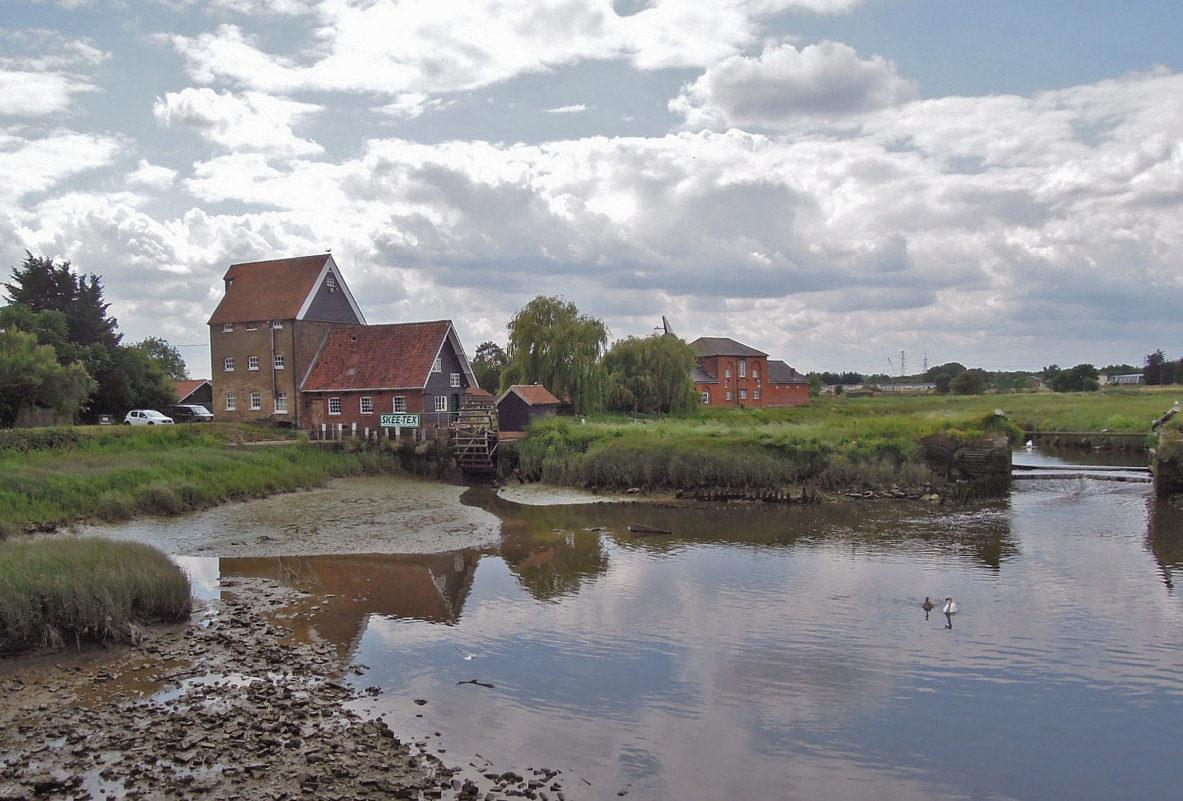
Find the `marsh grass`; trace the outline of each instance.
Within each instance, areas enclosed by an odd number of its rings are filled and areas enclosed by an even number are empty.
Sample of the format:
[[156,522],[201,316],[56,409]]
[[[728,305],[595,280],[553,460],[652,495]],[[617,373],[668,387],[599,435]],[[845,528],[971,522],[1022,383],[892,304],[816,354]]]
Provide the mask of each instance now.
[[182,571],[158,550],[144,544],[72,537],[32,541],[23,539],[0,542],[0,652],[97,642],[135,641],[138,627],[157,622],[178,622],[188,619],[191,606],[189,581]]
[[555,484],[685,490],[709,487],[758,492],[805,483],[830,491],[885,489],[896,485],[916,488],[937,480],[924,464],[923,439],[941,433],[962,444],[1001,433],[1015,444],[1029,431],[1148,431],[1150,421],[1168,408],[1174,397],[1169,391],[1121,391],[1116,392],[938,397],[894,397],[815,399],[808,406],[784,409],[703,409],[692,414],[649,420],[604,415],[582,423],[559,417],[536,422],[529,437],[518,444],[519,466],[525,475]]
[[[142,514],[174,515],[209,507],[218,503],[322,485],[337,476],[397,472],[401,467],[393,455],[374,452],[329,452],[300,441],[257,447],[227,443],[213,426],[195,425],[128,429],[115,427],[85,430],[77,440],[54,436],[39,437],[34,429],[19,441],[20,449],[0,449],[0,538],[22,531],[50,530],[79,521],[120,521]],[[237,428],[228,428],[234,443],[248,440]],[[30,441],[51,443],[48,447],[23,449]]]

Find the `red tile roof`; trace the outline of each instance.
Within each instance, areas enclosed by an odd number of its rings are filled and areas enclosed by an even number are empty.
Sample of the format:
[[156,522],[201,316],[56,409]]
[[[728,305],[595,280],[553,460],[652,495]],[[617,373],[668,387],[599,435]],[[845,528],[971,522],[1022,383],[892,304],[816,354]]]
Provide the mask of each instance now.
[[204,384],[210,384],[209,380],[203,379],[199,380],[195,380],[173,381],[176,394],[179,399],[183,399],[190,395]]
[[541,385],[514,385],[508,388],[498,399],[498,403],[511,392],[516,394],[524,400],[529,406],[550,405],[556,405],[560,403],[559,399]]
[[303,391],[317,391],[397,389],[420,389],[425,386],[436,358],[452,330],[451,321],[441,321],[380,325],[354,325],[335,328],[327,337],[302,387]]
[[231,265],[223,278],[228,282],[225,294],[208,322],[211,325],[255,321],[296,319],[305,302],[318,286],[318,279],[331,257],[326,253],[316,255]]

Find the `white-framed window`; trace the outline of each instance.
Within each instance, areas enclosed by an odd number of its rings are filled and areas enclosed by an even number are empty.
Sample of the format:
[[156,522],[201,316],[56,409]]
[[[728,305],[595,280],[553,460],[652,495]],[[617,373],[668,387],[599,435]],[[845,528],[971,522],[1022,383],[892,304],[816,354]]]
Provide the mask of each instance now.
[[361,396],[359,408],[361,414],[373,414],[374,410],[373,398],[370,396]]
[[222,329],[223,333],[229,333],[233,332],[234,328],[233,323],[224,323]]
[[338,397],[332,397],[328,399],[328,413],[331,415],[341,415],[341,399]]
[[225,398],[225,407],[226,411],[236,411],[236,394],[232,392],[230,393],[226,393]]
[[274,409],[275,413],[287,413],[288,411],[287,396],[285,391],[277,391],[274,400]]
[[235,369],[235,364],[234,357],[225,357],[224,362],[224,371],[229,372],[233,372]]
[[334,275],[331,272],[326,275],[324,282],[324,286],[331,292],[335,291],[337,286],[337,282]]
[[246,328],[247,331],[257,331],[258,329],[257,324],[248,324]]
[[250,409],[253,411],[258,411],[262,409],[261,392],[250,392]]
[[283,321],[272,321],[272,329],[283,329]]
[[248,357],[248,371],[255,371],[259,370],[259,357],[253,355]]
[[273,359],[273,369],[280,370],[285,368],[285,358],[284,354],[280,353],[275,353]]
[[740,359],[738,363],[738,373],[740,378],[745,378],[747,371],[746,359]]
[[747,400],[748,394],[746,389],[739,389],[739,396],[740,400]]
[[448,412],[448,396],[444,395],[435,396],[434,408],[436,412]]
[[437,357],[433,364],[432,372],[442,372],[442,358]]
[[394,396],[392,400],[392,412],[396,414],[406,413],[407,409],[406,396]]
[[753,391],[753,400],[760,400],[760,391],[761,390],[757,389]]
[[724,377],[729,380],[732,376],[732,372],[731,368],[726,368],[725,370]]
[[758,367],[754,367],[752,371],[753,378],[759,383],[760,377],[760,371]]
[[703,391],[701,394],[701,403],[708,405],[710,404],[710,395],[709,391]]
[[457,388],[461,387],[460,377],[460,373],[450,373],[450,387]]
[[733,399],[733,394],[731,391],[727,391],[726,394],[726,401],[731,402]]

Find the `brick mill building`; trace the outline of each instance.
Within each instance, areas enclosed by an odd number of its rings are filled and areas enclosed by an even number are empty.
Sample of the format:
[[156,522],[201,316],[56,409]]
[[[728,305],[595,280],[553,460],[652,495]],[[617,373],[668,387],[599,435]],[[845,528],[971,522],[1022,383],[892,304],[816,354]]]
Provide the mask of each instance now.
[[230,265],[224,277],[224,296],[209,319],[214,413],[217,420],[266,422],[304,427],[298,396],[301,383],[328,334],[338,325],[365,325],[365,319],[331,255],[325,254]]

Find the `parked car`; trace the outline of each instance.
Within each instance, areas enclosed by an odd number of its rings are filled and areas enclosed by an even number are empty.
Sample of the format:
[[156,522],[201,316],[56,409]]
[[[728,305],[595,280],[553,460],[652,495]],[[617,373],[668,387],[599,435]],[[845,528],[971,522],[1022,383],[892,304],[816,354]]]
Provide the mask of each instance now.
[[123,422],[128,425],[150,425],[173,424],[173,419],[155,410],[149,409],[133,409],[127,413]]
[[167,411],[174,421],[179,423],[188,422],[213,422],[213,414],[204,407],[198,404],[174,404],[167,407]]

